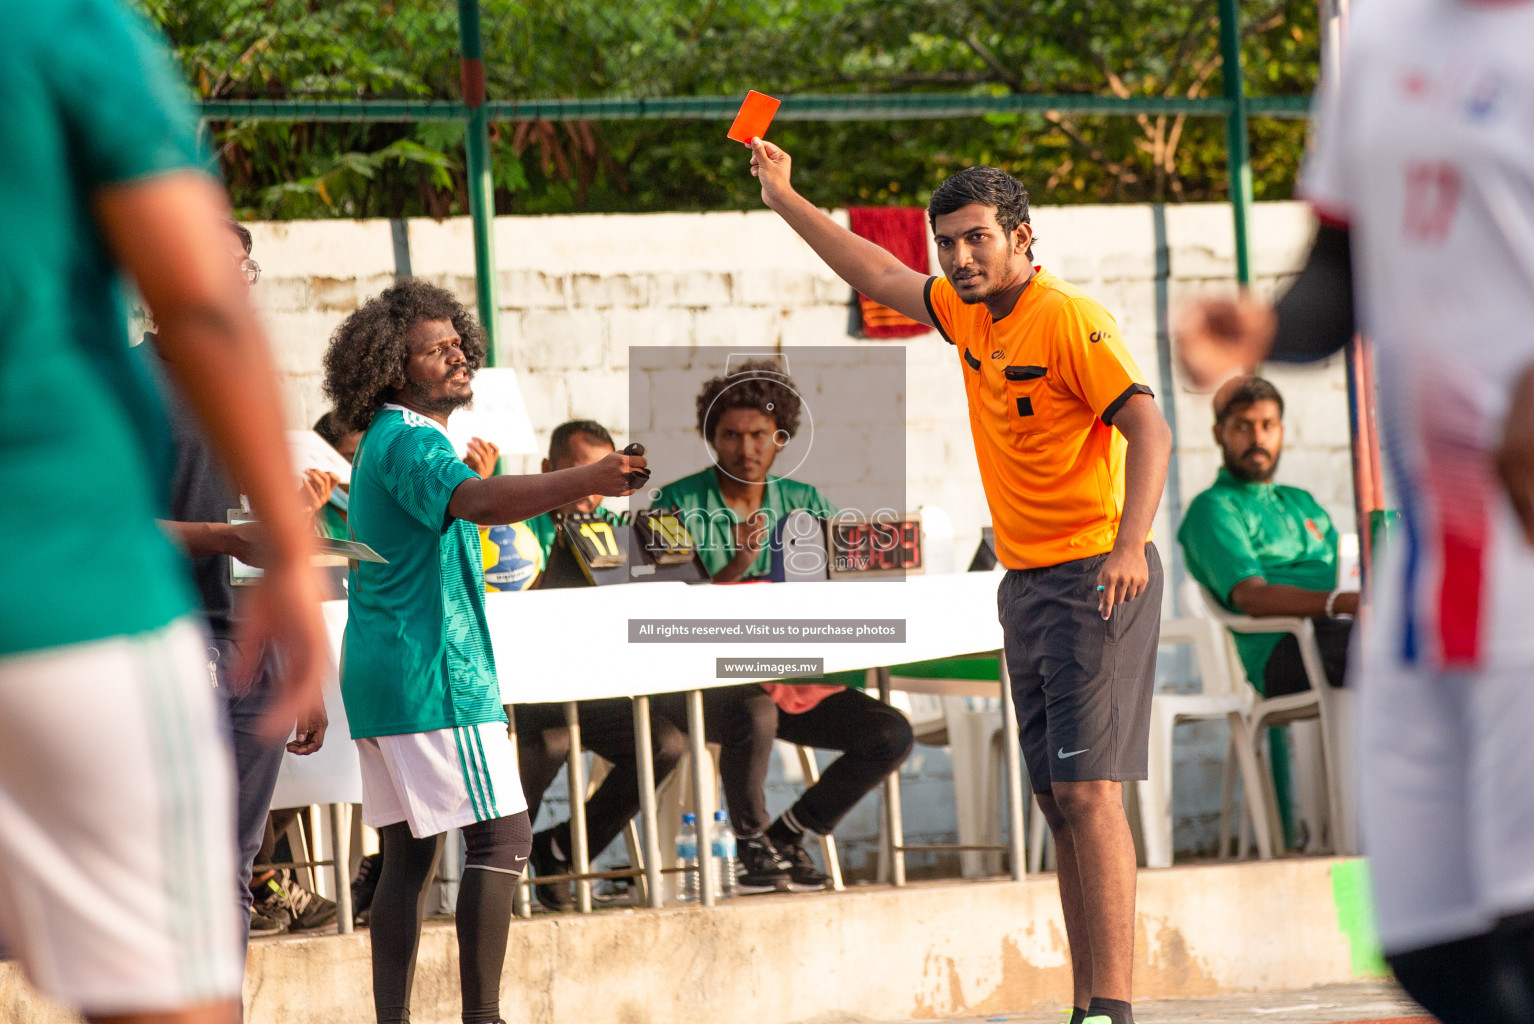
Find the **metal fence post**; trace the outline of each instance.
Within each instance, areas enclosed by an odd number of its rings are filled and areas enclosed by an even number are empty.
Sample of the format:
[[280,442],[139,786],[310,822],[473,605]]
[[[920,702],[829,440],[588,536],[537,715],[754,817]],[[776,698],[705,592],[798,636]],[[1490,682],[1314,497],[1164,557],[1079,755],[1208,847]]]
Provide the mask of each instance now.
[[461,50],[461,79],[464,102],[469,108],[465,138],[467,183],[475,251],[477,312],[488,339],[487,363],[494,366],[505,362],[505,354],[500,351],[498,321],[497,280],[493,233],[494,193],[489,144],[479,7],[479,0],[459,0],[459,30]]
[[639,777],[639,791],[643,826],[641,845],[647,903],[652,909],[664,906],[663,880],[658,832],[657,800],[655,782],[650,700],[648,696],[642,695],[633,698],[634,731]]
[[1252,283],[1252,270],[1250,260],[1250,211],[1254,198],[1247,125],[1247,102],[1244,90],[1238,0],[1219,0],[1220,43],[1223,63],[1222,73],[1225,98],[1231,103],[1227,116],[1227,150],[1230,198],[1234,217],[1236,274],[1238,282],[1244,286]]
[[331,847],[332,872],[336,896],[338,934],[348,934],[353,931],[354,917],[351,888],[350,845],[351,825],[350,806],[346,807],[343,814],[343,804],[331,803],[327,808],[332,840]]

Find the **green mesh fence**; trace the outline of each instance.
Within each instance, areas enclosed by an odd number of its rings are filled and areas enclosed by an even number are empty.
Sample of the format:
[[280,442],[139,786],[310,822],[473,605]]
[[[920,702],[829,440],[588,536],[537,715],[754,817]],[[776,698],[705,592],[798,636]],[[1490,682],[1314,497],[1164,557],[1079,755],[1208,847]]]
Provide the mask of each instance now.
[[[1226,188],[1222,82],[1216,4],[1157,0],[479,0],[495,212],[748,208],[756,203],[741,147],[724,147],[719,138],[748,87],[784,98],[772,138],[794,148],[829,202],[917,202],[951,167],[994,162],[1025,178],[1040,202],[1221,199]],[[469,212],[463,142],[466,122],[456,0],[138,0],[169,38],[202,105],[236,204],[244,212],[268,217],[444,215]],[[1302,149],[1304,116],[1318,58],[1314,0],[1273,0],[1242,9],[1243,43],[1251,94],[1253,168],[1258,198],[1287,196]]]
[[[931,0],[641,0],[480,0],[487,96],[508,108],[567,100],[607,100],[570,106],[585,116],[716,116],[749,87],[807,99],[797,105],[800,117],[869,117],[886,104],[896,117],[932,117],[1034,106],[1122,113],[1221,112],[1212,11],[1174,3],[936,3]],[[231,0],[139,0],[174,46],[199,96],[205,101],[456,101],[461,100],[456,0]],[[1314,6],[1295,0],[1250,27],[1276,83],[1304,85],[1313,76],[1284,62],[1314,63]],[[1290,96],[1257,106],[1260,113],[1291,114],[1302,109],[1303,98]],[[350,116],[402,117],[358,107]]]

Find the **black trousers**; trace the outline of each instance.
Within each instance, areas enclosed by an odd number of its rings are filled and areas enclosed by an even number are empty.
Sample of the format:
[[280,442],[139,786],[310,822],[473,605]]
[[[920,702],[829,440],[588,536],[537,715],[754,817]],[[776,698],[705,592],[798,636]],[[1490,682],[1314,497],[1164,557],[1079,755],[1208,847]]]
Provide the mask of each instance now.
[[[703,689],[703,712],[706,741],[721,744],[719,771],[732,826],[738,834],[748,836],[762,833],[770,822],[765,803],[764,788],[779,720],[778,707],[758,684]],[[664,720],[683,732],[688,728],[685,693],[673,693],[651,697],[652,720]]]
[[[748,685],[704,690],[705,731],[709,740],[722,743],[720,774],[733,828],[740,835],[757,835],[771,823],[764,792],[774,738],[809,747],[841,751],[843,755],[826,768],[819,782],[808,788],[790,810],[801,826],[818,834],[829,834],[850,809],[904,760],[913,745],[913,731],[903,714],[860,691],[848,688],[825,698],[813,708],[800,714],[783,713],[759,685]],[[679,693],[654,699],[665,715],[672,716],[685,711],[685,697]]]
[[800,746],[844,752],[822,772],[820,780],[805,791],[788,812],[805,830],[827,836],[862,797],[880,783],[906,759],[915,741],[910,723],[902,713],[859,690],[849,688],[830,695],[810,710],[795,715],[779,710],[777,737]]
[[[1291,634],[1286,634],[1274,649],[1264,668],[1264,696],[1269,698],[1298,693],[1311,688],[1301,657],[1298,640]],[[1318,618],[1312,620],[1325,674],[1330,686],[1341,687],[1345,679],[1348,651],[1352,630],[1352,620]]]
[[[632,702],[628,697],[578,702],[582,745],[612,763],[612,769],[586,803],[588,856],[596,857],[640,810],[637,759],[633,722]],[[507,707],[507,714],[516,722],[520,778],[529,807],[529,820],[536,820],[543,794],[566,762],[571,743],[562,704],[527,704]],[[668,719],[652,714],[652,750],[657,784],[673,770],[687,749],[686,735]],[[572,857],[568,821],[556,826],[555,835],[567,857]]]

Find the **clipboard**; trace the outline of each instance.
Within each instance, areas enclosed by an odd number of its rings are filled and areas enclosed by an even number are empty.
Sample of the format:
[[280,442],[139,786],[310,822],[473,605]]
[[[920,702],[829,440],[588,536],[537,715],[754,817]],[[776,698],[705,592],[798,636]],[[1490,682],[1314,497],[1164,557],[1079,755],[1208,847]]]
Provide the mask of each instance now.
[[[312,556],[311,564],[319,567],[348,565],[352,562],[364,561],[387,565],[387,560],[366,544],[356,541],[316,537],[317,552]],[[250,586],[259,583],[265,572],[259,567],[250,565],[230,556],[230,583],[234,586]],[[225,516],[230,525],[258,521],[253,513],[244,509],[228,509]]]

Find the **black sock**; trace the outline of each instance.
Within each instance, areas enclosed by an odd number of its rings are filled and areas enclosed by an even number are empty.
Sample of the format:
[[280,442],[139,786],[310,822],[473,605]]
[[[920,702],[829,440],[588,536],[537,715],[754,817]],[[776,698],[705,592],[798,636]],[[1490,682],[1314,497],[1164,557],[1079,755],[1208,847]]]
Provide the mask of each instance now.
[[1078,1006],[1073,1006],[1068,1024],[1082,1024],[1087,1015],[1087,1010]]
[[514,894],[521,876],[503,871],[469,867],[464,870],[457,904],[456,925],[459,948],[462,997],[462,1019],[465,1024],[489,1024],[499,1021],[499,989],[506,951]]
[[499,993],[515,893],[532,844],[531,826],[526,812],[475,823],[463,829],[467,857],[458,898],[456,919],[462,998],[462,1021],[466,1024],[500,1024]]
[[1106,1016],[1114,1024],[1134,1024],[1131,1002],[1097,997],[1092,997],[1086,1012],[1086,1017],[1097,1016]]
[[775,846],[784,847],[800,843],[805,831],[790,820],[790,814],[786,813],[773,822],[766,831],[767,836]]
[[380,828],[381,864],[379,882],[370,912],[371,950],[375,1011],[378,1024],[402,1024],[409,1021],[409,1002],[427,887],[436,861],[441,835],[417,840],[412,834],[407,823],[401,822]]

